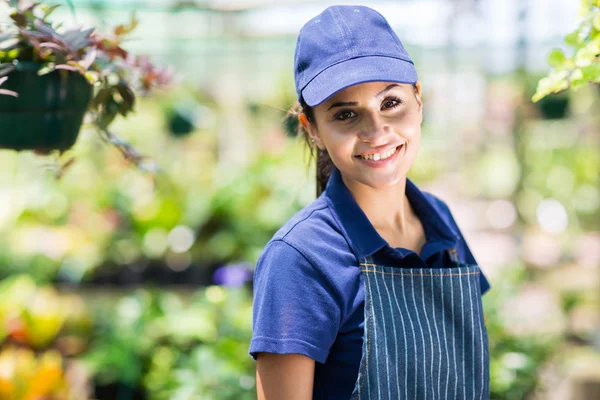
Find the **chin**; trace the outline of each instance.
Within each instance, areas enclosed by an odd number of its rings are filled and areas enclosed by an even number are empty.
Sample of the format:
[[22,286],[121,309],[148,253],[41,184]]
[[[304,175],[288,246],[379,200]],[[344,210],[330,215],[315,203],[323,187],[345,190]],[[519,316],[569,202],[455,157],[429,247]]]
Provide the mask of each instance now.
[[363,185],[371,188],[377,190],[383,190],[391,188],[397,185],[402,182],[405,178],[405,174],[398,172],[391,175],[387,174],[378,176],[360,177],[355,180]]

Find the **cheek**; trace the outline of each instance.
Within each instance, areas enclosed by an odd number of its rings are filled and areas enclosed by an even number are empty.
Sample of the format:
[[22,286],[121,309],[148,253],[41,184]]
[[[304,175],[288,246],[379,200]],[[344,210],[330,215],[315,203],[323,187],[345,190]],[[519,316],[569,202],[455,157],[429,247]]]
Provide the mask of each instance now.
[[420,140],[421,130],[421,117],[420,113],[412,113],[414,114],[404,116],[398,119],[394,125],[398,133],[403,137],[409,141],[414,142]]
[[343,160],[351,158],[354,150],[354,143],[352,139],[349,135],[341,133],[330,133],[323,137],[323,143],[331,157],[334,162]]

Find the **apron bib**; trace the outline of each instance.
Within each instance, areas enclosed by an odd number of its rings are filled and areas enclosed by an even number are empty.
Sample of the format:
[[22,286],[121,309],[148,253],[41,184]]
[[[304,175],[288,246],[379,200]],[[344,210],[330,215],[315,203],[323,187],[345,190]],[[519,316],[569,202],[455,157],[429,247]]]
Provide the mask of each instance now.
[[489,399],[489,360],[487,331],[484,322],[479,279],[480,270],[477,265],[459,263],[455,249],[448,251],[453,264],[451,268],[398,268],[374,264],[370,257],[361,260],[360,267],[365,289],[365,314],[363,348],[358,377],[351,399],[363,400],[420,399]]

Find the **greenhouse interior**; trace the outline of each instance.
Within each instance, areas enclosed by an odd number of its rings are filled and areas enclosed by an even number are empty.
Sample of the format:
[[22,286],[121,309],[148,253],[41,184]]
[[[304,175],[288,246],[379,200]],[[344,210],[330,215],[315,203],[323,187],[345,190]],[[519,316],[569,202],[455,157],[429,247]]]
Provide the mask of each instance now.
[[[597,399],[600,388],[600,70],[533,102],[538,86],[564,58],[573,56],[573,34],[587,21],[580,11],[587,6],[595,24],[596,66],[600,57],[600,4],[594,0],[389,0],[353,2],[298,0],[50,0],[27,11],[32,1],[0,1],[0,399],[199,399],[257,399],[256,361],[247,353],[252,334],[253,269],[266,243],[289,218],[316,198],[315,168],[297,131],[294,56],[297,35],[303,24],[328,6],[338,4],[363,4],[384,14],[417,65],[424,106],[420,152],[407,176],[423,189],[446,201],[492,289],[482,297],[489,337],[491,398],[500,400],[541,399],[556,400]],[[1,74],[19,64],[12,30],[39,10],[58,30],[79,27],[78,33],[105,32],[95,59],[65,62],[65,70],[104,63],[99,53],[118,58],[123,48],[132,56],[114,68],[142,86],[111,82],[105,68],[84,75],[96,83],[96,96],[82,112],[71,143],[51,151],[41,145],[16,148],[9,136],[27,121],[8,109],[1,93],[19,92]],[[68,130],[70,124],[59,118],[53,121]],[[49,58],[55,48],[42,46]]]

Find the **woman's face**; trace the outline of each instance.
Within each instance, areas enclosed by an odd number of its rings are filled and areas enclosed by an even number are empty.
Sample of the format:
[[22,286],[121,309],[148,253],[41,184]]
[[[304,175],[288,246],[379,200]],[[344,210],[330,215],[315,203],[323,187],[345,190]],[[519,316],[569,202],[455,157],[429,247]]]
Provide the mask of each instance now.
[[419,82],[415,91],[412,85],[386,82],[371,82],[356,85],[337,92],[334,96],[314,108],[315,124],[308,124],[308,131],[317,146],[321,149],[326,149],[335,165],[339,170],[347,186],[357,188],[361,184],[376,189],[385,189],[398,183],[405,177],[417,154],[420,142],[422,116],[421,87]]

